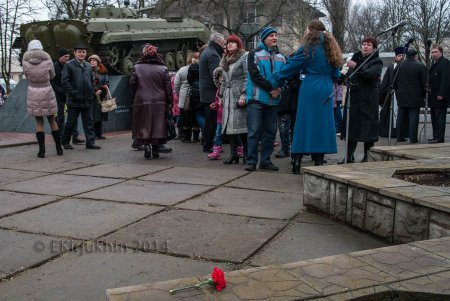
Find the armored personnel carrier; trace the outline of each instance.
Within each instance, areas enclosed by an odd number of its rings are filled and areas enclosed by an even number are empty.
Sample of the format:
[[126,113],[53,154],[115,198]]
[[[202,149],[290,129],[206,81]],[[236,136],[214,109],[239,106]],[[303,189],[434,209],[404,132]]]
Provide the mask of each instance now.
[[190,51],[194,51],[207,42],[210,33],[208,28],[198,21],[178,18],[163,19],[159,18],[143,18],[141,13],[147,9],[135,10],[129,8],[126,1],[124,8],[117,8],[113,6],[109,6],[92,9],[89,18],[83,20],[67,19],[59,20],[37,21],[22,25],[20,29],[20,35],[13,44],[13,48],[21,49],[22,53],[26,51],[28,42],[34,39],[39,39],[42,43],[45,51],[49,53],[53,60],[57,59],[58,49],[62,47],[70,49],[76,44],[81,43],[88,47],[88,55],[95,53],[99,55],[111,74],[120,75],[120,74],[129,75],[135,62],[140,56],[143,45],[150,43],[158,47],[158,51],[163,57],[170,71],[175,70],[185,65],[186,57]]

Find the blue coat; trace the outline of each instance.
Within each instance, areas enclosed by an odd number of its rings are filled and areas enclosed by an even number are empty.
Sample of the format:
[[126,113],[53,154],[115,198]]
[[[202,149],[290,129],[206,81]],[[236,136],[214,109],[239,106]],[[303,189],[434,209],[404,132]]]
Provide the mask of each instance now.
[[337,153],[336,132],[334,118],[334,102],[332,98],[324,103],[333,90],[332,76],[338,78],[340,75],[339,69],[331,66],[327,60],[323,44],[321,44],[310,47],[308,58],[304,54],[304,47],[300,46],[294,56],[288,60],[287,64],[283,66],[281,70],[273,74],[271,78],[271,83],[274,87],[278,87],[284,80],[290,78],[300,72],[304,77],[299,91],[297,112],[292,145],[292,153],[298,154],[305,153]]

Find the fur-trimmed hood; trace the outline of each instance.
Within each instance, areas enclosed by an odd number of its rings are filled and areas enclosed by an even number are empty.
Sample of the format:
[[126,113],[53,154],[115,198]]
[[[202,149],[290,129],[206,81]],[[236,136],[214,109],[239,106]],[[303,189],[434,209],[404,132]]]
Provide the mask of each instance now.
[[51,61],[49,54],[44,51],[40,50],[34,50],[25,52],[23,57],[23,61],[25,61],[31,64],[36,65],[37,65],[43,61],[49,60]]

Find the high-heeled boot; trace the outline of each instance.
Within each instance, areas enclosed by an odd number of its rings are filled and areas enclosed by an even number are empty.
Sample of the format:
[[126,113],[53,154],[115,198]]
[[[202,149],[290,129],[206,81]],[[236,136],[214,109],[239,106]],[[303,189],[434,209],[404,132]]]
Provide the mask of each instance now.
[[291,165],[292,163],[292,173],[296,174],[300,174],[301,164],[301,159],[300,155],[296,154],[292,154]]
[[239,157],[237,153],[237,146],[236,144],[235,137],[231,137],[230,142],[230,148],[231,152],[229,157],[228,159],[223,161],[223,164],[235,164],[239,163]]
[[63,155],[63,150],[61,144],[60,137],[61,139],[60,131],[58,130],[56,130],[51,132],[55,143],[57,154],[58,155],[60,156]]
[[43,132],[36,132],[36,136],[38,143],[39,147],[39,151],[37,155],[40,158],[45,158],[45,133]]

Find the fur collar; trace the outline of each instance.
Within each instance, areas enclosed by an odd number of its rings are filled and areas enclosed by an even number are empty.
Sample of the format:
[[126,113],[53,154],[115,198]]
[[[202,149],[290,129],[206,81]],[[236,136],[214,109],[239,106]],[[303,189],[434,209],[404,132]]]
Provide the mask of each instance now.
[[23,57],[23,61],[27,62],[31,64],[36,65],[42,62],[43,61],[50,60],[51,62],[51,59],[48,53],[45,52],[40,50],[34,50],[25,52]]
[[166,66],[166,65],[161,55],[159,54],[155,55],[157,56],[143,56],[135,63],[138,64],[150,64],[161,65]]
[[233,55],[229,56],[224,56],[221,61],[219,66],[225,71],[228,72],[229,70],[229,66],[237,61],[244,55],[245,51],[246,50],[237,50]]

